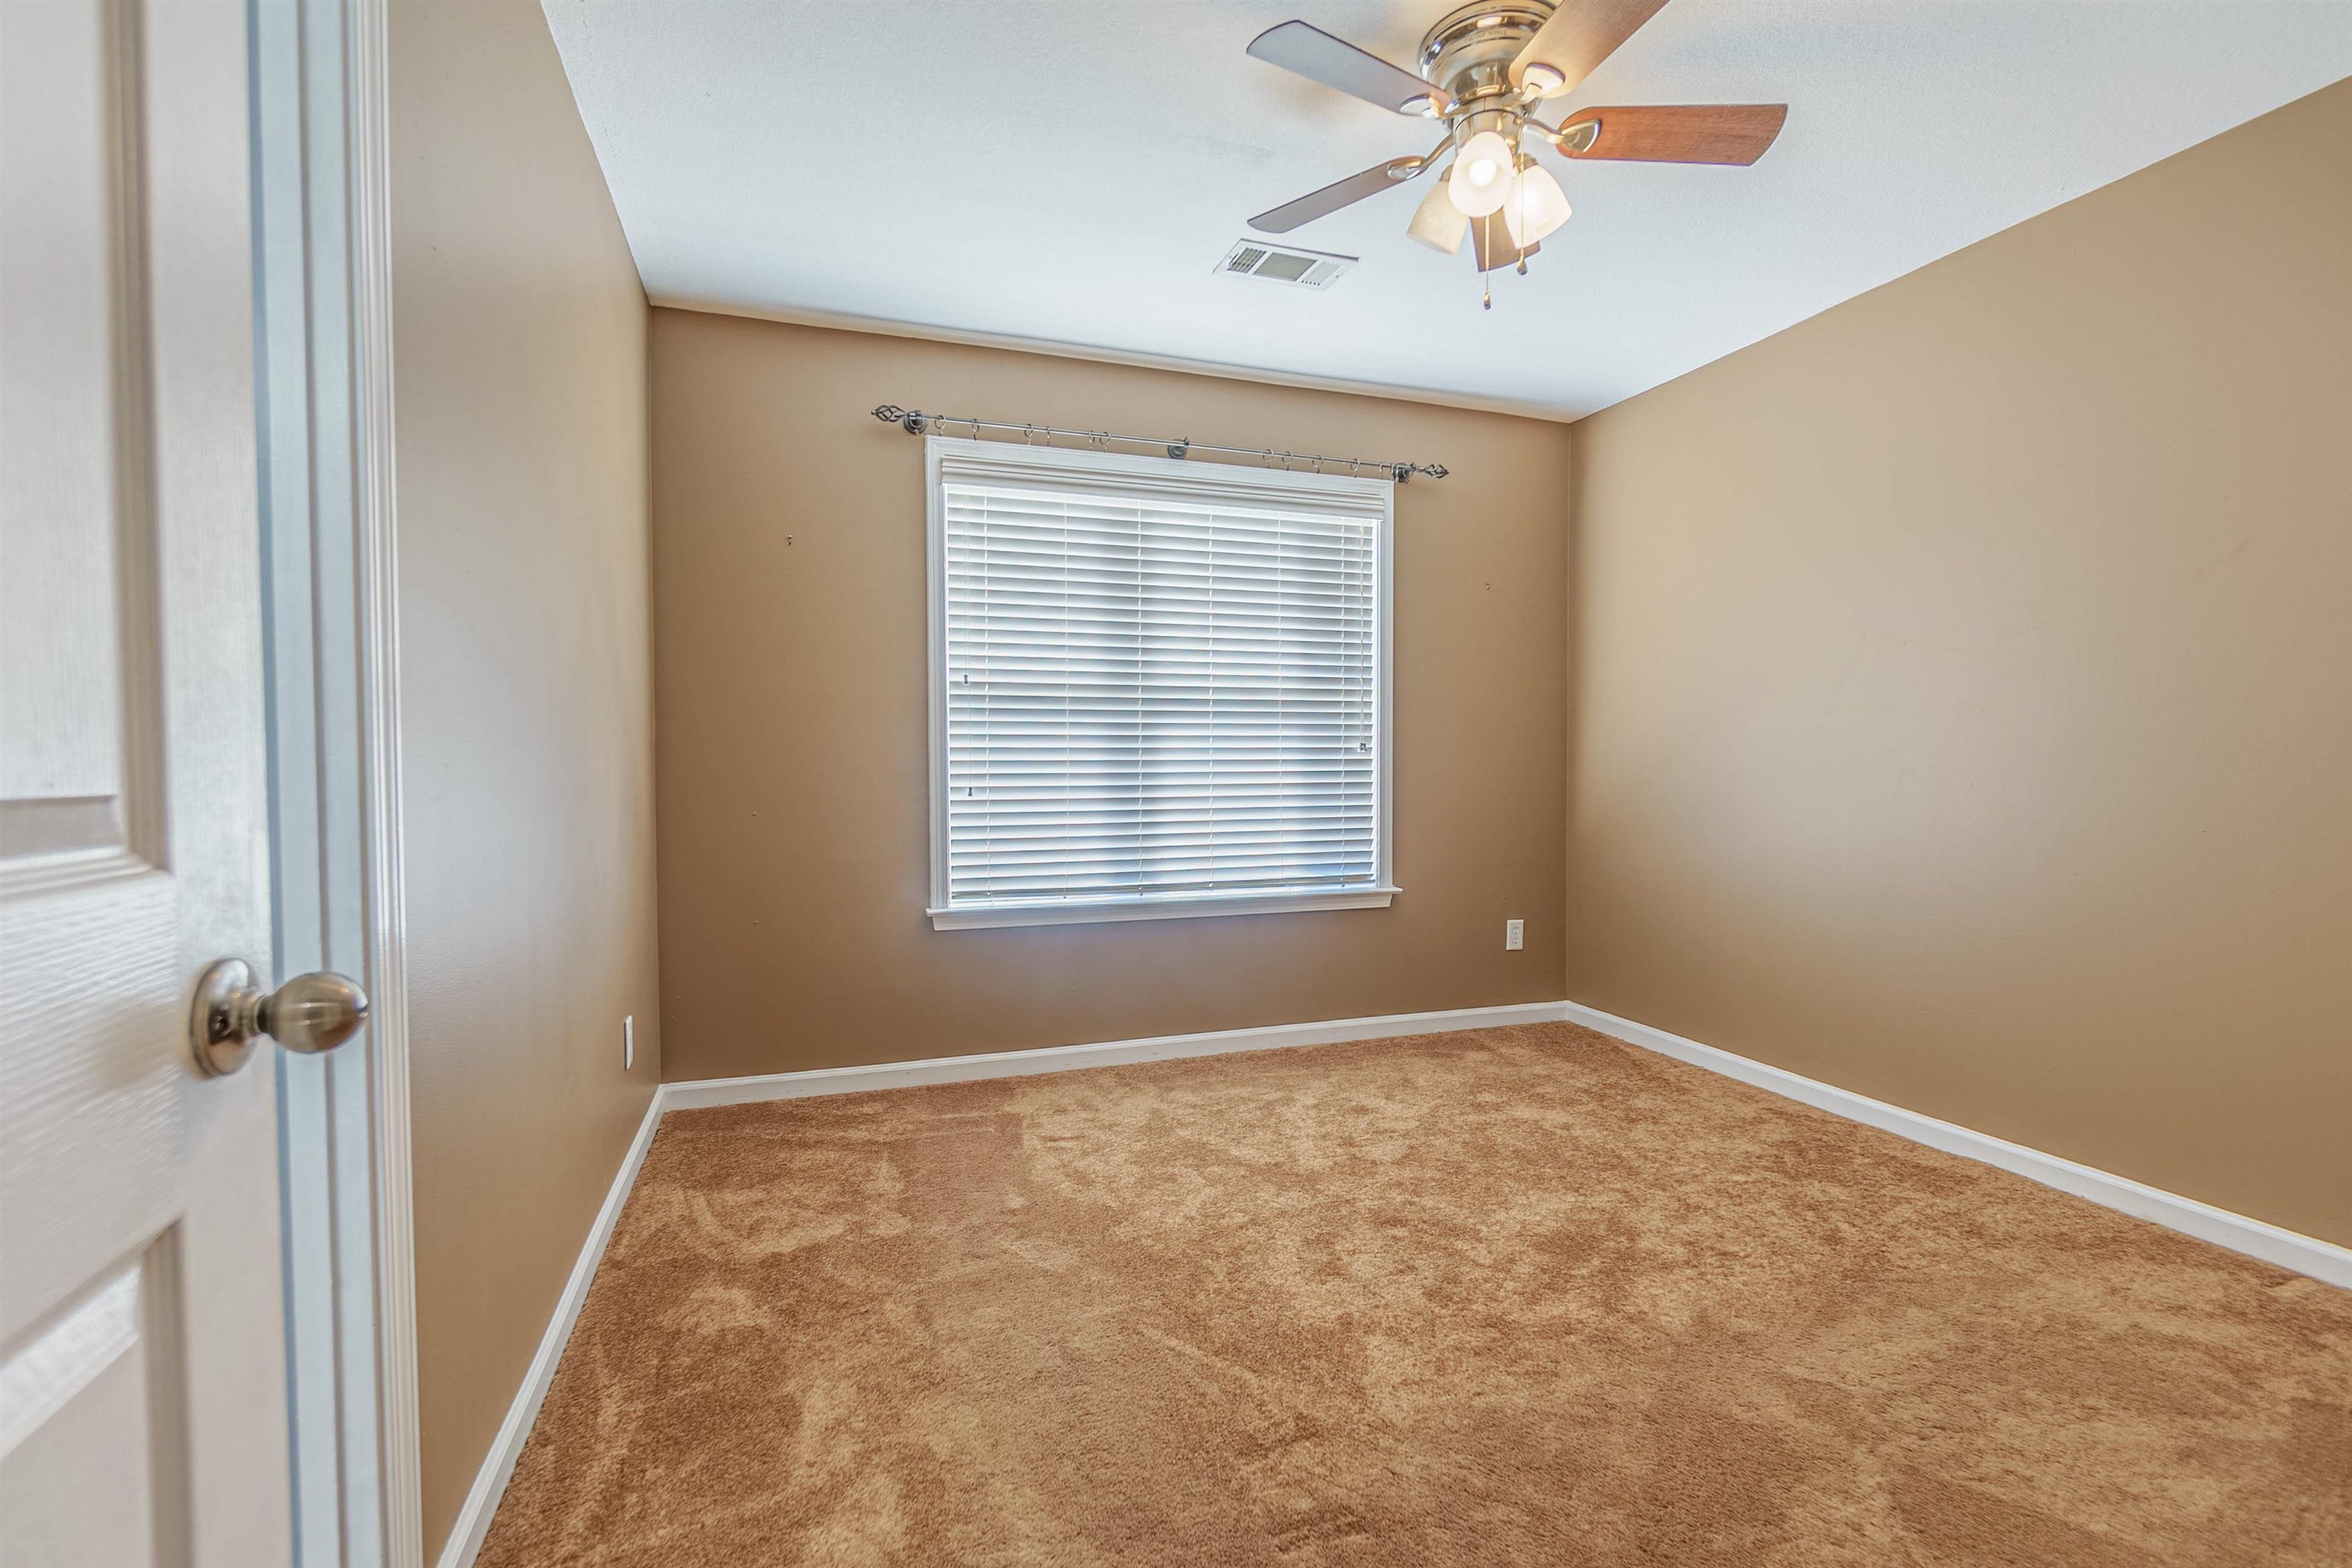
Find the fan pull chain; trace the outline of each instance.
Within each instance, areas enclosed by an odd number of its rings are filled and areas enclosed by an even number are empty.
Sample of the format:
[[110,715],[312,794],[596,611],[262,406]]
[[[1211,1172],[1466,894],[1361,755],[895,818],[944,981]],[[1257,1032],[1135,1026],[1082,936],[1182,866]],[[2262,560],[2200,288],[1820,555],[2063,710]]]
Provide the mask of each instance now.
[[[1492,309],[1491,284],[1491,272],[1482,268],[1480,275],[1482,286],[1482,308],[1489,312]],[[1490,227],[1481,232],[1482,249],[1492,245],[1492,236]],[[1491,223],[1491,215],[1484,215],[1475,220],[1483,225]],[[1480,257],[1473,259],[1484,259]]]

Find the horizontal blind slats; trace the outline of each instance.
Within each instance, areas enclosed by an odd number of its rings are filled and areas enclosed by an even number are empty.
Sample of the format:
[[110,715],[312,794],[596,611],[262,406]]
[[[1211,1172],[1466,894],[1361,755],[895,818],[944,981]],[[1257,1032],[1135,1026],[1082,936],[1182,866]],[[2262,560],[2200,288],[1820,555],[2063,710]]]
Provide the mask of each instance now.
[[1017,482],[964,480],[942,465],[946,859],[950,904],[1367,888],[1378,879],[1376,630],[1379,504],[1359,494],[1305,510],[1246,504],[1226,494],[1197,505],[1139,484],[1089,486],[1082,474]]

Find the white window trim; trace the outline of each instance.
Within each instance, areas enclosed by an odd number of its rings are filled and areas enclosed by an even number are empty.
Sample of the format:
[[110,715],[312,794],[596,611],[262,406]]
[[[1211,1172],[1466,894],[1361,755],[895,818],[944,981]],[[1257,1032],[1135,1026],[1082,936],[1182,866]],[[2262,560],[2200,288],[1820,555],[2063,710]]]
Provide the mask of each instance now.
[[[1177,919],[1387,907],[1397,895],[1392,859],[1392,581],[1393,484],[1386,479],[1167,458],[1095,450],[929,436],[924,440],[927,521],[929,742],[931,887],[927,912],[935,930]],[[1374,885],[1360,889],[1075,900],[957,907],[950,905],[948,853],[945,528],[940,459],[948,455],[1001,465],[1011,474],[1025,468],[1183,479],[1189,487],[1246,494],[1255,503],[1345,495],[1377,500],[1374,602],[1374,714],[1376,861]]]

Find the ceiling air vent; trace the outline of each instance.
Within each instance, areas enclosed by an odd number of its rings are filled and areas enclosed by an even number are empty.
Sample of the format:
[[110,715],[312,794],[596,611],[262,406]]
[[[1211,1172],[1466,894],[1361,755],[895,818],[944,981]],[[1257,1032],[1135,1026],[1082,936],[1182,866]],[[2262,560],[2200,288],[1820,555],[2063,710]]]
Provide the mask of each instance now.
[[1261,241],[1238,240],[1222,260],[1218,270],[1227,275],[1244,276],[1318,289],[1327,289],[1357,262],[1355,258],[1275,247]]

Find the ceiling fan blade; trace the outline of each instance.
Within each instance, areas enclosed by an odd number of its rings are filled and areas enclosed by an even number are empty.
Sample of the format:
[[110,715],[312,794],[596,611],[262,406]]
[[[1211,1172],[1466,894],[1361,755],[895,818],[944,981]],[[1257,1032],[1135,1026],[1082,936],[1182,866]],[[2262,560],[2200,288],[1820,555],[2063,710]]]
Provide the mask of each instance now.
[[1542,96],[1554,97],[1571,90],[1663,7],[1667,0],[1563,0],[1561,5],[1513,60],[1509,75],[1515,85],[1522,82],[1528,66],[1539,62],[1559,74],[1559,84],[1545,87]]
[[1447,104],[1446,95],[1420,78],[1303,21],[1294,20],[1279,24],[1258,36],[1246,47],[1252,56],[1394,112],[1421,114],[1424,101],[1441,110]]
[[1483,273],[1516,265],[1523,257],[1535,255],[1540,248],[1540,243],[1530,245],[1522,249],[1514,243],[1502,212],[1494,213],[1467,220],[1478,272]]
[[[1598,107],[1580,110],[1561,126],[1559,149],[1569,157],[1582,159],[1748,165],[1755,163],[1776,139],[1786,119],[1788,106],[1780,104]],[[1580,130],[1588,123],[1597,128],[1588,134]]]
[[1407,157],[1379,164],[1248,219],[1249,226],[1261,232],[1279,235],[1409,180],[1424,166],[1424,159]]

